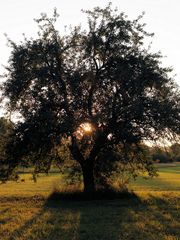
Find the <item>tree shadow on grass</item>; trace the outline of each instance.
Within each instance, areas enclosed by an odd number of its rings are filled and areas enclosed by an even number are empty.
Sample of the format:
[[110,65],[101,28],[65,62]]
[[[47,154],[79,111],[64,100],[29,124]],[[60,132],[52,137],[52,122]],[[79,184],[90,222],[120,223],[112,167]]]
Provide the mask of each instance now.
[[136,197],[106,200],[102,200],[102,199],[90,201],[86,200],[81,201],[63,200],[59,197],[51,195],[37,214],[18,229],[13,232],[8,240],[23,240],[27,239],[42,240],[56,240],[60,239],[67,240],[98,240],[115,240],[122,239],[134,240],[136,239],[141,240],[165,239],[165,237],[172,237],[169,239],[178,239],[179,235],[179,217],[177,211],[177,204],[164,197],[160,198],[152,196],[147,200],[142,201]]

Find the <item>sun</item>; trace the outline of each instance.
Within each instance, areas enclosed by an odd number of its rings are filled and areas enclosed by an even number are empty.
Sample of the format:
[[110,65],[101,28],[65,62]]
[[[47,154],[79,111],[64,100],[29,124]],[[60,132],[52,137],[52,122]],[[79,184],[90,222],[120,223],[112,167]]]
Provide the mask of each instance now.
[[91,133],[93,130],[92,125],[90,123],[86,122],[86,123],[81,124],[81,127],[85,134],[86,133]]
[[85,122],[81,124],[80,125],[75,132],[75,134],[77,138],[77,139],[81,140],[83,137],[87,136],[91,136],[94,130],[94,128],[92,124],[88,122]]

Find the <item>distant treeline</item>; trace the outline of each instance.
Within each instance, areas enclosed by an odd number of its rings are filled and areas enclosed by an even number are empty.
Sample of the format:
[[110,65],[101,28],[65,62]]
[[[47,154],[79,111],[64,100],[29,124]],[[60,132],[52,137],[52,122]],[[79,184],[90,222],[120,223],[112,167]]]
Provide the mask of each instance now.
[[164,163],[175,162],[180,162],[180,145],[179,143],[175,143],[168,147],[160,147],[158,146],[149,148],[150,153],[154,162]]

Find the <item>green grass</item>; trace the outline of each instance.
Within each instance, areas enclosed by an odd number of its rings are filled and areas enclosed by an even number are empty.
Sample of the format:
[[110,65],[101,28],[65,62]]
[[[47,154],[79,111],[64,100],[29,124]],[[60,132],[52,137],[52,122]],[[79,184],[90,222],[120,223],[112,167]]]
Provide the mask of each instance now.
[[[26,181],[15,183],[17,182],[9,182],[0,185],[0,197],[3,196],[30,196],[37,195],[48,196],[56,187],[60,188],[64,186],[63,182],[62,175],[56,172],[54,173],[50,173],[48,176],[44,174],[40,174],[37,180],[37,184],[32,181],[32,175],[29,173],[21,174],[21,179],[23,179]],[[136,181],[132,181],[129,185],[129,189],[136,191],[180,191],[180,164],[174,166],[167,166],[159,167],[159,176],[154,178],[146,179],[139,177]]]
[[83,201],[66,201],[59,200],[55,201],[49,196],[57,186],[61,185],[62,181],[62,176],[56,173],[48,176],[42,175],[38,178],[38,182],[36,184],[30,179],[32,175],[28,174],[21,175],[25,182],[14,183],[10,182],[0,185],[0,240],[60,240],[132,240],[164,240],[176,240],[180,239],[180,181],[180,165],[176,166],[160,167],[159,177],[155,179],[145,180],[141,177],[137,181],[130,184],[130,188],[135,190],[137,197],[125,199],[105,200]]
[[130,183],[130,188],[136,191],[180,191],[180,164],[178,164],[174,166],[168,166],[158,167],[158,177],[153,178],[145,179],[142,177],[137,178],[137,180]]
[[10,181],[4,184],[1,184],[0,187],[0,197],[3,196],[7,197],[16,196],[32,196],[37,195],[48,196],[54,189],[57,185],[59,186],[62,182],[62,175],[60,174],[55,174],[51,173],[50,175],[46,176],[45,174],[41,174],[37,179],[37,180],[36,184],[32,179],[32,175],[28,173],[26,174],[21,174],[21,179],[25,180],[23,181],[19,181],[18,183],[13,181]]

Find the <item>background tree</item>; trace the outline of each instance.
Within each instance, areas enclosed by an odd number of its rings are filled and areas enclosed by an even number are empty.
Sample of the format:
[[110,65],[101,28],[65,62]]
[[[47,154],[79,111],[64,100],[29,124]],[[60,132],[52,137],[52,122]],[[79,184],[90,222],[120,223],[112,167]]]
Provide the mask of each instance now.
[[[133,148],[135,152],[141,152],[141,141],[154,141],[161,137],[168,138],[173,135],[180,135],[180,97],[179,90],[172,79],[167,75],[172,69],[161,67],[161,53],[151,53],[149,49],[144,47],[144,39],[153,35],[144,31],[144,24],[140,23],[142,16],[132,21],[127,19],[123,12],[119,14],[117,10],[112,10],[110,4],[104,9],[96,8],[92,11],[85,11],[88,17],[88,29],[83,31],[79,26],[74,28],[69,34],[61,36],[54,26],[58,15],[55,10],[53,18],[48,18],[44,13],[37,21],[40,29],[38,39],[25,39],[22,43],[18,44],[11,42],[12,50],[9,62],[7,80],[3,87],[4,96],[9,99],[9,111],[18,111],[22,116],[23,120],[16,125],[13,141],[9,146],[7,161],[9,175],[20,162],[23,157],[29,155],[33,158],[34,163],[43,164],[45,157],[49,156],[48,165],[56,154],[57,147],[66,139],[73,159],[78,162],[82,170],[85,192],[95,192],[94,174],[95,166],[99,155],[106,149],[110,147],[115,151],[117,144],[120,144],[127,162],[133,161],[135,154],[128,154],[129,149]],[[149,161],[142,162],[144,167],[149,171]]]
[[4,171],[6,163],[6,146],[10,140],[10,137],[13,131],[13,125],[10,121],[3,117],[1,117],[0,120],[0,180],[4,180],[5,176],[5,172]]
[[175,162],[180,162],[180,144],[176,143],[175,143],[171,145],[169,150],[171,155],[172,160]]
[[151,150],[152,157],[154,162],[164,163],[168,163],[173,161],[172,156],[170,152],[170,150],[167,146],[166,150],[164,147],[156,146],[157,147],[153,147]]
[[8,140],[8,137],[12,131],[13,126],[11,122],[9,122],[6,118],[2,117],[0,119],[0,158],[1,160],[5,158],[5,147],[4,147],[6,144]]

